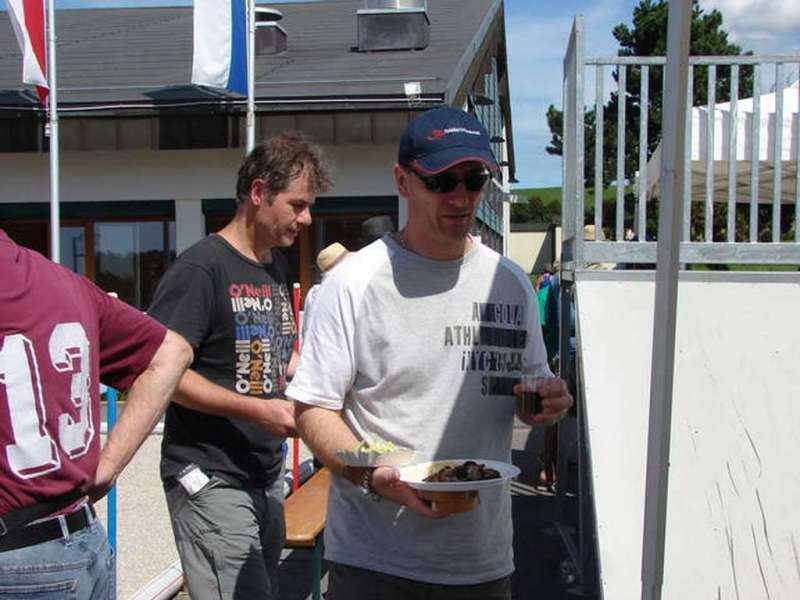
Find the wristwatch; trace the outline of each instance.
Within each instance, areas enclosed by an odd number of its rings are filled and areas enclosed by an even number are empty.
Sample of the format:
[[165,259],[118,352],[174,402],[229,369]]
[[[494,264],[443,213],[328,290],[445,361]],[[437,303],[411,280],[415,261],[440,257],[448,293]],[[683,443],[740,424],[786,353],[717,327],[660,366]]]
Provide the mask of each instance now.
[[358,487],[362,494],[377,502],[381,500],[381,496],[376,492],[372,486],[372,478],[375,468],[364,468],[363,472],[359,480]]

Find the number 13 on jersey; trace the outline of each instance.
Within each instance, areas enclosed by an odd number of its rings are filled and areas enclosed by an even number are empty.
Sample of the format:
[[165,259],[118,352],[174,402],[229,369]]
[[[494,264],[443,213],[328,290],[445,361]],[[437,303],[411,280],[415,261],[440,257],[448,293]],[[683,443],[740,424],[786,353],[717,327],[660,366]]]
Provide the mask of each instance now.
[[[0,353],[0,385],[5,387],[13,443],[6,445],[4,450],[11,470],[20,478],[27,479],[40,476],[60,468],[61,460],[57,447],[46,426],[48,422],[47,407],[58,407],[62,402],[45,402],[35,346],[24,334],[12,334],[3,338]],[[90,374],[90,344],[83,326],[76,322],[57,324],[52,330],[48,344],[49,358],[54,369],[60,373],[72,373],[69,384],[69,397],[78,419],[68,413],[58,414],[58,444],[67,457],[75,459],[88,451],[95,432],[91,413]]]

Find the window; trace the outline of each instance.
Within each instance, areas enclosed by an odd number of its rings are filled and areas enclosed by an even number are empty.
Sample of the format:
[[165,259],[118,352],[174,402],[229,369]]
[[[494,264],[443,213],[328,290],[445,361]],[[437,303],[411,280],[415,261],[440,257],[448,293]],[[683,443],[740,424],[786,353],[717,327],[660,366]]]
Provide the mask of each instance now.
[[39,122],[37,118],[26,114],[16,113],[8,118],[4,118],[0,119],[0,152],[38,152],[39,136],[40,138]]
[[[60,244],[61,264],[75,272],[86,276],[107,292],[116,292],[121,299],[142,310],[146,310],[151,302],[158,282],[176,256],[175,241],[176,237],[174,217],[153,218],[117,220],[107,219],[63,219],[60,232]],[[49,224],[45,219],[25,220],[0,220],[0,227],[17,243],[49,256]]]
[[[334,242],[340,242],[350,250],[357,250],[364,245],[361,236],[361,225],[368,218],[382,215],[389,216],[396,227],[397,217],[397,196],[378,196],[374,197],[319,197],[312,209],[312,227],[302,229],[296,242],[290,247],[280,249],[287,258],[289,266],[289,282],[299,282],[304,294],[319,277],[316,266],[316,257],[320,250]],[[206,220],[207,233],[217,232],[229,222],[236,210],[235,203],[232,199],[204,199],[203,210]]]
[[117,293],[120,298],[141,309],[146,310],[152,300],[157,284],[175,257],[175,221],[139,221],[137,222],[95,222],[93,226],[94,248],[94,281],[103,289]]
[[[277,248],[286,257],[288,265],[288,279],[290,283],[301,282],[303,276],[300,269],[300,246],[307,235],[307,230],[303,229],[293,246]],[[229,223],[233,215],[232,211],[230,216],[219,216],[215,212],[213,217],[207,213],[206,220],[206,226],[207,234],[216,233]]]
[[73,271],[82,275],[86,275],[86,242],[83,226],[66,226],[62,225],[60,229],[60,263]]

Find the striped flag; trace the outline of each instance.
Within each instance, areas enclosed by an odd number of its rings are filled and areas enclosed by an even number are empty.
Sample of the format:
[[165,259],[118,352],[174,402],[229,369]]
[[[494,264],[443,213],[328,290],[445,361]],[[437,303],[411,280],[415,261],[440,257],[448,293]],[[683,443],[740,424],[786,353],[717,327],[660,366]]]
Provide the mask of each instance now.
[[222,88],[247,96],[247,60],[246,53],[247,13],[246,0],[194,0],[194,47],[192,76],[191,83],[218,88]]
[[36,86],[41,103],[45,106],[49,88],[47,78],[47,67],[45,41],[45,0],[6,0],[11,23],[23,55],[23,83]]

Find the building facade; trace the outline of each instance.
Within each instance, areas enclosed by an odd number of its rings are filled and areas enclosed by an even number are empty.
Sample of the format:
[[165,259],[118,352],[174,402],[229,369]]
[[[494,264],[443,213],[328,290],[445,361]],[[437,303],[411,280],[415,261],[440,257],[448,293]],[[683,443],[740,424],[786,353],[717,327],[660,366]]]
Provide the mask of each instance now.
[[[192,8],[57,10],[60,137],[61,262],[145,310],[159,279],[176,255],[203,236],[222,227],[233,214],[236,174],[245,150],[246,103],[243,97],[189,84],[192,58]],[[473,111],[486,125],[503,172],[487,186],[474,232],[487,244],[502,252],[508,224],[507,191],[515,172],[502,0],[407,0],[387,8],[377,1],[330,0],[310,3],[280,4],[281,23],[256,30],[256,139],[289,129],[298,129],[323,146],[334,166],[334,187],[312,209],[313,223],[287,251],[294,279],[305,289],[315,280],[314,257],[321,248],[335,240],[357,249],[361,223],[370,216],[388,215],[399,228],[405,221],[404,203],[395,190],[392,175],[398,140],[407,122],[419,112],[444,103]],[[21,55],[8,20],[0,23],[0,80],[0,225],[14,240],[48,254],[50,201],[47,120],[34,92],[21,86]]]

